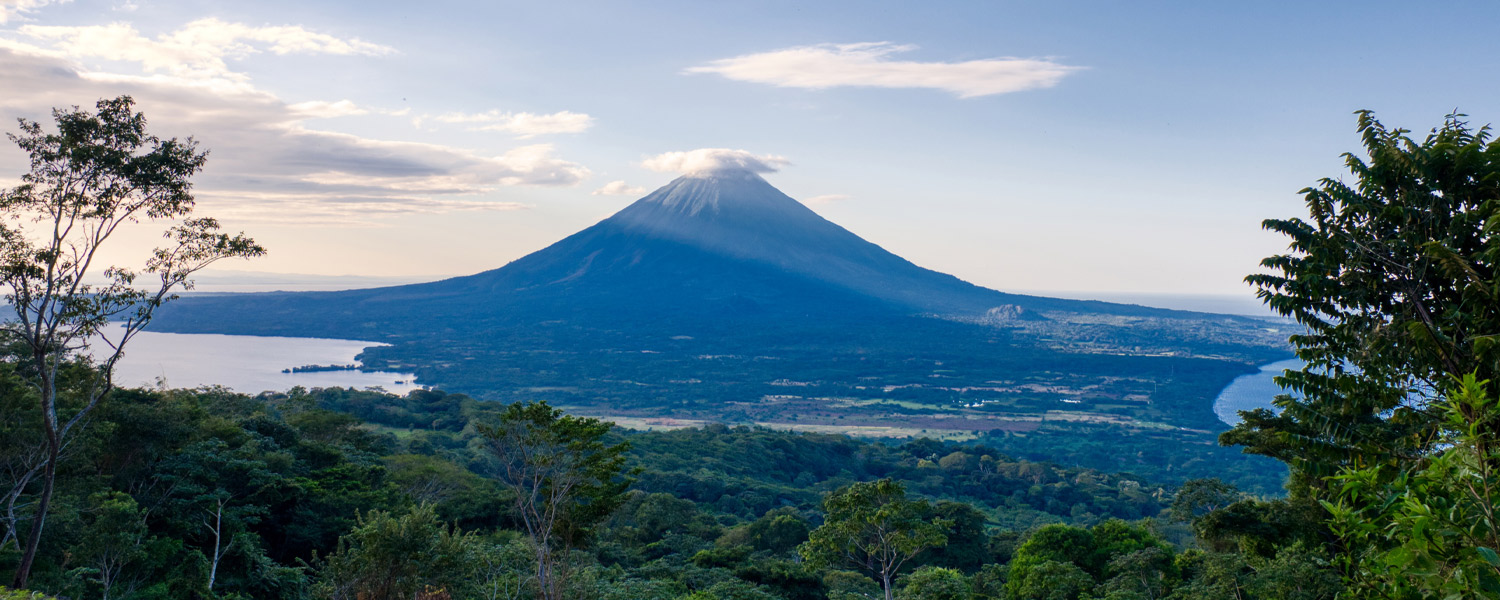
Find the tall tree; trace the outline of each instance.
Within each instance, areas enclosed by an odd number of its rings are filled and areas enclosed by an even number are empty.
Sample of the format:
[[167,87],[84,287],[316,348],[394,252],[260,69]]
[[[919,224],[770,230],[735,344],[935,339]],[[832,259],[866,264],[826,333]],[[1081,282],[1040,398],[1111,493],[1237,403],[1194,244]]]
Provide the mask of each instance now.
[[[214,218],[192,218],[195,203],[189,178],[202,169],[207,157],[193,140],[161,139],[146,132],[146,120],[128,96],[98,101],[96,113],[77,108],[53,111],[57,132],[47,132],[40,123],[20,119],[20,133],[7,136],[30,156],[30,169],[19,186],[0,196],[5,221],[0,222],[0,279],[16,318],[3,328],[10,342],[21,347],[20,373],[38,393],[45,454],[41,469],[39,490],[14,585],[22,588],[29,577],[55,487],[57,462],[70,436],[113,387],[113,370],[127,343],[147,325],[156,309],[173,298],[176,290],[191,288],[191,274],[223,258],[259,256],[265,250],[246,236],[223,234]],[[106,243],[123,228],[143,221],[162,225],[167,243],[146,257],[143,271],[151,280],[137,279],[141,273],[128,267],[103,265]],[[68,391],[59,389],[59,374],[69,362],[97,360],[95,376]],[[96,360],[81,352],[93,342],[107,347]],[[68,410],[60,410],[61,396],[73,396]],[[111,321],[121,324],[115,331],[104,328]]]
[[569,416],[543,402],[511,404],[500,414],[496,423],[475,425],[496,460],[499,478],[514,496],[514,508],[534,546],[540,599],[555,600],[561,597],[565,575],[558,562],[570,548],[587,539],[592,527],[604,519],[623,501],[630,482],[623,469],[628,443],[608,443],[604,438],[613,425],[601,420]]
[[944,545],[947,541],[946,531],[953,525],[952,521],[939,518],[926,518],[934,511],[926,501],[908,499],[903,484],[887,478],[876,481],[855,483],[828,494],[824,499],[825,523],[811,533],[808,541],[799,548],[801,555],[814,566],[841,565],[862,570],[877,580],[887,600],[893,600],[895,580],[902,568],[923,551]]
[[[1303,324],[1307,332],[1290,338],[1306,368],[1284,373],[1278,380],[1291,394],[1278,397],[1279,415],[1264,409],[1242,413],[1244,421],[1220,439],[1227,445],[1244,445],[1246,451],[1278,458],[1293,466],[1293,493],[1321,491],[1325,478],[1342,468],[1409,462],[1430,453],[1438,437],[1439,412],[1432,405],[1455,377],[1476,372],[1481,381],[1500,382],[1500,236],[1500,145],[1489,140],[1489,128],[1472,129],[1455,114],[1419,142],[1404,129],[1386,129],[1369,111],[1359,111],[1358,126],[1366,156],[1343,155],[1353,181],[1327,178],[1304,190],[1308,217],[1265,220],[1264,227],[1290,238],[1290,252],[1261,261],[1267,271],[1247,277],[1270,308]],[[1500,431],[1487,431],[1484,439],[1497,440]]]

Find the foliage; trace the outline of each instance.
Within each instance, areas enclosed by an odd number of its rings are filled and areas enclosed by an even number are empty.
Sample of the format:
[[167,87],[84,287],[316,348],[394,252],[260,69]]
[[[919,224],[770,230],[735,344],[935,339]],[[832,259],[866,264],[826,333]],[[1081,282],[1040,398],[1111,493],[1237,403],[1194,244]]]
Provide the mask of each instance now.
[[1419,142],[1404,129],[1387,129],[1368,111],[1359,111],[1357,124],[1367,158],[1344,154],[1353,183],[1330,178],[1304,191],[1309,217],[1265,220],[1265,227],[1290,238],[1290,252],[1261,261],[1270,272],[1246,277],[1273,310],[1296,319],[1308,332],[1290,338],[1306,368],[1285,373],[1278,381],[1293,394],[1277,398],[1280,415],[1264,410],[1243,412],[1244,422],[1222,438],[1225,444],[1245,445],[1246,451],[1282,459],[1295,469],[1294,493],[1323,488],[1323,479],[1343,467],[1362,468],[1416,461],[1436,447],[1439,420],[1430,406],[1450,378],[1474,372],[1484,381],[1499,381],[1500,347],[1494,335],[1500,328],[1497,270],[1500,265],[1500,239],[1494,236],[1500,199],[1500,145],[1489,141],[1489,128],[1472,129],[1455,114]]
[[557,556],[587,539],[593,526],[607,517],[622,502],[630,481],[624,475],[626,443],[609,444],[603,439],[613,424],[593,419],[569,416],[543,402],[511,404],[500,414],[496,423],[477,425],[476,429],[484,437],[495,460],[499,481],[513,494],[515,510],[537,552],[537,579],[540,597],[547,600],[559,598],[566,578]]
[[900,592],[897,597],[901,600],[969,600],[972,594],[971,586],[963,573],[953,569],[939,567],[925,566],[902,578]]
[[[265,250],[245,236],[221,233],[215,219],[191,216],[194,208],[190,179],[207,161],[193,140],[162,139],[147,133],[145,116],[134,112],[130,96],[98,101],[96,114],[79,108],[52,111],[58,132],[49,134],[40,123],[20,119],[20,134],[7,135],[31,160],[21,185],[0,194],[5,219],[0,224],[0,282],[16,318],[2,325],[6,343],[20,346],[18,374],[37,390],[36,405],[44,452],[13,485],[11,499],[25,493],[34,478],[40,483],[14,585],[27,585],[55,489],[56,468],[64,447],[113,387],[113,369],[127,343],[144,328],[162,304],[175,298],[174,290],[192,287],[192,274],[224,258],[260,256]],[[105,246],[119,230],[141,221],[174,223],[163,228],[168,245],[153,250],[143,269],[157,281],[137,284],[138,272],[122,266],[103,266]],[[79,352],[93,346],[107,346],[98,366],[74,386],[60,389],[59,371],[68,363],[93,360]],[[112,321],[120,322],[117,333],[103,329]],[[102,275],[103,284],[91,282]]]
[[1083,600],[1089,597],[1094,587],[1094,580],[1079,567],[1072,563],[1048,560],[1035,565],[1025,571],[1024,575],[1016,574],[1011,581],[1015,582],[1013,598],[1017,600]]
[[461,591],[472,582],[474,566],[478,564],[475,539],[441,524],[431,507],[423,505],[396,516],[382,511],[372,511],[362,516],[354,529],[340,539],[337,551],[328,557],[315,593],[331,600],[359,600],[373,598],[429,598],[435,600]]
[[1173,518],[1183,521],[1192,521],[1209,513],[1225,508],[1242,497],[1238,489],[1216,478],[1190,480],[1182,484],[1174,498],[1170,511]]
[[824,499],[825,523],[810,533],[808,542],[799,547],[799,553],[813,565],[839,565],[863,570],[879,582],[887,600],[893,598],[895,578],[906,564],[923,551],[946,544],[946,533],[953,521],[929,517],[930,509],[925,502],[908,499],[903,485],[890,479],[882,479],[874,482],[855,483],[828,494]]
[[1438,446],[1444,450],[1429,459],[1394,473],[1388,468],[1347,469],[1333,479],[1339,483],[1337,500],[1323,502],[1331,516],[1331,528],[1348,550],[1339,561],[1356,592],[1372,597],[1403,598],[1482,598],[1500,595],[1500,478],[1500,456],[1489,435],[1500,422],[1500,409],[1488,383],[1470,374],[1459,381],[1449,398],[1440,405],[1445,429]]

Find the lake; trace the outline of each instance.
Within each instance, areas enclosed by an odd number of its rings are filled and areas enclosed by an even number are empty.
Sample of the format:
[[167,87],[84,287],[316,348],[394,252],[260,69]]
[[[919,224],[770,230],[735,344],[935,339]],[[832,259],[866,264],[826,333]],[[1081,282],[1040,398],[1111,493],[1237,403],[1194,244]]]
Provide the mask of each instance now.
[[254,394],[264,391],[284,391],[294,387],[380,387],[392,393],[403,394],[422,387],[414,382],[415,376],[409,373],[367,372],[348,370],[301,373],[282,373],[284,369],[308,365],[336,365],[357,364],[356,356],[365,348],[384,344],[353,340],[205,334],[169,334],[148,332],[139,333],[127,346],[125,355],[117,366],[115,379],[117,384],[126,387],[144,386],[153,387],[160,381],[170,388],[192,388],[209,385],[220,385],[241,393]]
[[1272,379],[1287,369],[1300,369],[1303,365],[1302,361],[1294,358],[1268,364],[1261,367],[1259,372],[1238,377],[1222,390],[1217,397],[1214,404],[1214,411],[1225,424],[1236,425],[1241,421],[1237,411],[1265,408],[1276,410],[1272,403],[1275,396],[1284,392]]

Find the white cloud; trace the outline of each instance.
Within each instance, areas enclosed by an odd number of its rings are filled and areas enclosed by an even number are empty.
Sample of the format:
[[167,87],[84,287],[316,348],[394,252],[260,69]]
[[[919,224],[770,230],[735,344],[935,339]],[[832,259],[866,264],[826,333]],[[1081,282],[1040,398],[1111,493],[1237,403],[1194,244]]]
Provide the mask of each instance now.
[[845,201],[852,197],[844,194],[827,194],[811,197],[803,200],[803,203],[809,205],[825,205]]
[[0,0],[0,24],[6,24],[10,18],[15,17],[25,19],[21,15],[22,13],[31,12],[49,4],[60,3],[66,3],[71,0]]
[[616,180],[608,183],[591,193],[591,195],[640,195],[645,193],[649,190],[642,186],[630,186],[623,180]]
[[333,118],[347,116],[367,115],[370,111],[346,99],[334,102],[324,101],[310,101],[293,104],[287,107],[295,114],[311,118]]
[[1057,63],[1050,59],[994,58],[959,62],[924,62],[892,60],[893,55],[914,50],[917,46],[892,44],[888,42],[810,45],[716,60],[704,65],[687,69],[686,73],[713,73],[735,80],[789,87],[820,89],[847,86],[938,89],[966,98],[1052,87],[1067,75],[1082,68]]
[[418,195],[378,195],[363,197],[332,193],[319,196],[299,193],[246,191],[216,191],[198,192],[197,199],[203,212],[223,219],[292,226],[348,226],[389,227],[391,218],[419,214],[437,214],[461,211],[483,212],[528,210],[531,206],[523,203],[490,201],[456,198],[436,198]]
[[481,113],[448,113],[431,118],[439,122],[472,124],[472,130],[509,132],[523,138],[530,138],[538,135],[564,133],[579,133],[585,131],[593,125],[593,118],[587,114],[564,111],[548,114],[537,114],[525,112],[514,113],[492,110]]
[[780,167],[790,165],[790,160],[776,155],[757,155],[747,151],[721,148],[704,148],[683,152],[668,152],[643,160],[642,166],[653,171],[694,175],[703,174],[726,170],[750,171],[756,173],[765,173],[776,172]]
[[[151,132],[164,137],[195,137],[211,154],[205,171],[195,178],[195,191],[208,214],[255,221],[300,224],[369,224],[396,214],[478,210],[516,210],[525,207],[502,196],[509,185],[574,186],[590,175],[586,167],[558,157],[550,145],[527,145],[496,154],[434,144],[391,141],[311,129],[305,122],[310,119],[355,114],[393,112],[363,107],[349,100],[290,103],[250,85],[238,73],[201,78],[161,72],[123,73],[89,71],[73,61],[91,55],[101,46],[76,47],[67,35],[47,47],[22,43],[0,34],[0,79],[6,90],[0,94],[0,118],[24,117],[50,124],[50,108],[92,103],[96,99],[128,94],[137,100],[137,109],[149,118]],[[0,144],[0,175],[16,175],[26,171],[26,156],[9,144]],[[140,52],[142,69],[148,71],[147,56],[159,47]],[[282,40],[291,52],[308,45]],[[157,70],[172,71],[171,62],[163,58]],[[333,46],[337,50],[356,46]]]
[[267,51],[280,55],[290,54],[379,55],[394,53],[395,49],[353,38],[345,39],[308,30],[299,26],[277,26],[255,27],[208,18],[194,21],[175,31],[152,39],[142,35],[127,22],[96,26],[22,26],[18,31],[25,36],[46,44],[58,54],[76,59],[91,58],[139,63],[146,73],[164,73],[183,78],[246,81],[247,77],[230,69],[224,60]]

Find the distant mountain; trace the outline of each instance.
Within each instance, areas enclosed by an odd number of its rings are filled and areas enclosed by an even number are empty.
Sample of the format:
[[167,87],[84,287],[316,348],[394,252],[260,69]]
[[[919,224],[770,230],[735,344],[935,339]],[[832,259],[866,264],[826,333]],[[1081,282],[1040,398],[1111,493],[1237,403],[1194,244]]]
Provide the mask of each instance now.
[[456,320],[484,323],[516,323],[566,317],[598,322],[638,319],[728,318],[738,315],[788,315],[898,313],[982,319],[998,306],[1035,315],[1049,310],[1131,316],[1186,317],[1190,314],[1139,306],[1005,294],[915,265],[825,219],[748,170],[723,170],[679,178],[603,221],[546,248],[491,271],[428,283],[333,292],[265,293],[186,299],[163,313],[154,328],[165,331],[371,337],[378,340]]
[[1036,415],[1058,410],[1081,414],[1097,408],[1099,422],[1215,427],[1211,395],[1236,375],[1254,371],[1254,365],[1286,356],[1285,334],[1261,319],[1001,293],[911,263],[827,220],[747,170],[721,170],[679,178],[599,223],[498,269],[429,283],[332,292],[278,292],[183,298],[162,311],[152,327],[158,331],[332,337],[392,343],[365,351],[366,366],[415,370],[420,381],[492,399],[536,398],[619,417],[655,415],[716,420],[883,427],[920,421],[924,430],[1036,428]]

